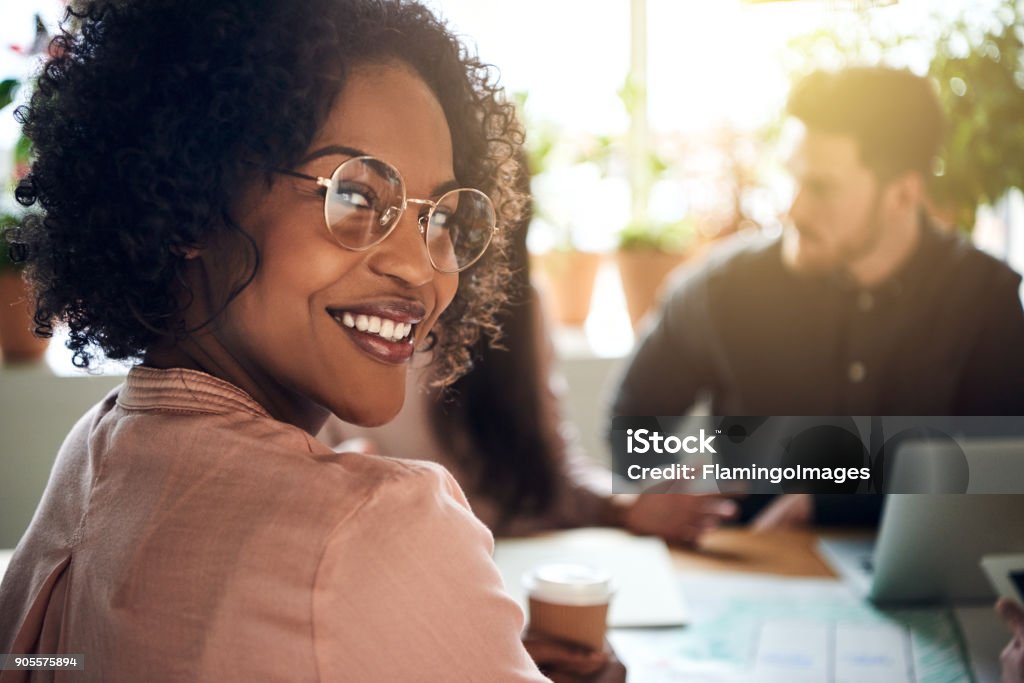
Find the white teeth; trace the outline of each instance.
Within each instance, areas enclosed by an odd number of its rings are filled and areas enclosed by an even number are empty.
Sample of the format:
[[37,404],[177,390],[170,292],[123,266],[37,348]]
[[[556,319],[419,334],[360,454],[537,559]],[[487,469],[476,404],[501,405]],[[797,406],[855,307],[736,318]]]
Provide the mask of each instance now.
[[361,314],[355,315],[345,311],[338,319],[344,326],[366,332],[376,334],[387,340],[396,342],[405,338],[409,335],[413,327],[413,323],[404,323],[376,316]]

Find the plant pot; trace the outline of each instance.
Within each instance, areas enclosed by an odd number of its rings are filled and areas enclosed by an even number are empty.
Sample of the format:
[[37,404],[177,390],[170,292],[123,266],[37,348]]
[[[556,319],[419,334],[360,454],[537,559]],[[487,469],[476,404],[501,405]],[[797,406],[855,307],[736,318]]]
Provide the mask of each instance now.
[[616,252],[616,260],[632,326],[635,330],[639,322],[656,303],[663,282],[670,273],[687,259],[688,253],[669,253],[651,250],[621,251]]
[[538,277],[538,283],[547,293],[555,319],[563,325],[578,327],[583,325],[589,313],[596,276],[602,258],[602,254],[569,250],[565,251],[559,250],[533,256],[534,270]]
[[0,351],[4,365],[39,362],[44,356],[50,340],[46,338],[40,338],[33,335],[34,323],[32,317],[30,302],[32,298],[30,291],[20,272],[12,271],[0,272]]

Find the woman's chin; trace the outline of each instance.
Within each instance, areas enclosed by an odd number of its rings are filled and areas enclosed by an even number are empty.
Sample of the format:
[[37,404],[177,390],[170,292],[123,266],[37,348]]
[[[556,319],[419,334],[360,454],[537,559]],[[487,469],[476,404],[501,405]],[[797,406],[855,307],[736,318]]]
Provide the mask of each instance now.
[[401,409],[404,399],[404,392],[394,400],[391,396],[388,401],[376,402],[368,400],[362,403],[355,405],[338,406],[332,409],[335,415],[345,422],[361,427],[376,427],[386,424],[394,419]]

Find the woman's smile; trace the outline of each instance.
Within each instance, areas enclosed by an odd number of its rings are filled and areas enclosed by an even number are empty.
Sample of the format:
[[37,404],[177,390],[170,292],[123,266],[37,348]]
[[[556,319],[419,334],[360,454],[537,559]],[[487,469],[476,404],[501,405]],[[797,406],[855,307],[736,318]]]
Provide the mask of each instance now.
[[427,317],[426,307],[421,302],[411,299],[395,298],[362,303],[350,306],[328,307],[326,311],[359,349],[374,359],[384,363],[396,365],[409,362],[415,350],[417,326]]

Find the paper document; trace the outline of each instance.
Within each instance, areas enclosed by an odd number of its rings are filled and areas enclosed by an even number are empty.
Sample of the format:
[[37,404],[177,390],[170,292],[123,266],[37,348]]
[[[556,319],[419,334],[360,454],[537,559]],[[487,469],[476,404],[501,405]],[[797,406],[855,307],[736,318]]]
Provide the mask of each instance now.
[[915,609],[881,610],[860,599],[841,582],[830,579],[789,578],[765,575],[707,574],[679,574],[679,582],[689,601],[690,624],[684,628],[620,630],[609,635],[613,646],[629,671],[630,681],[653,683],[708,681],[722,683],[774,682],[799,683],[949,683],[972,680],[952,612],[946,609]]
[[753,674],[756,680],[768,683],[820,683],[830,680],[830,673],[827,629],[818,623],[789,620],[770,620],[762,623],[757,638],[753,666]]
[[496,542],[494,559],[503,577],[507,592],[526,609],[527,597],[521,581],[523,574],[539,563],[568,562],[582,563],[606,570],[612,575],[615,589],[608,616],[609,626],[618,628],[634,627],[679,626],[687,621],[687,611],[672,566],[667,546],[661,539],[635,536],[619,530],[586,528],[552,533],[526,539],[504,539]]
[[789,620],[780,619],[762,621],[753,667],[753,674],[757,681],[766,681],[819,683],[825,681],[840,683],[905,683],[915,680],[910,660],[912,647],[909,631],[901,626],[883,623],[860,624],[836,621]]

